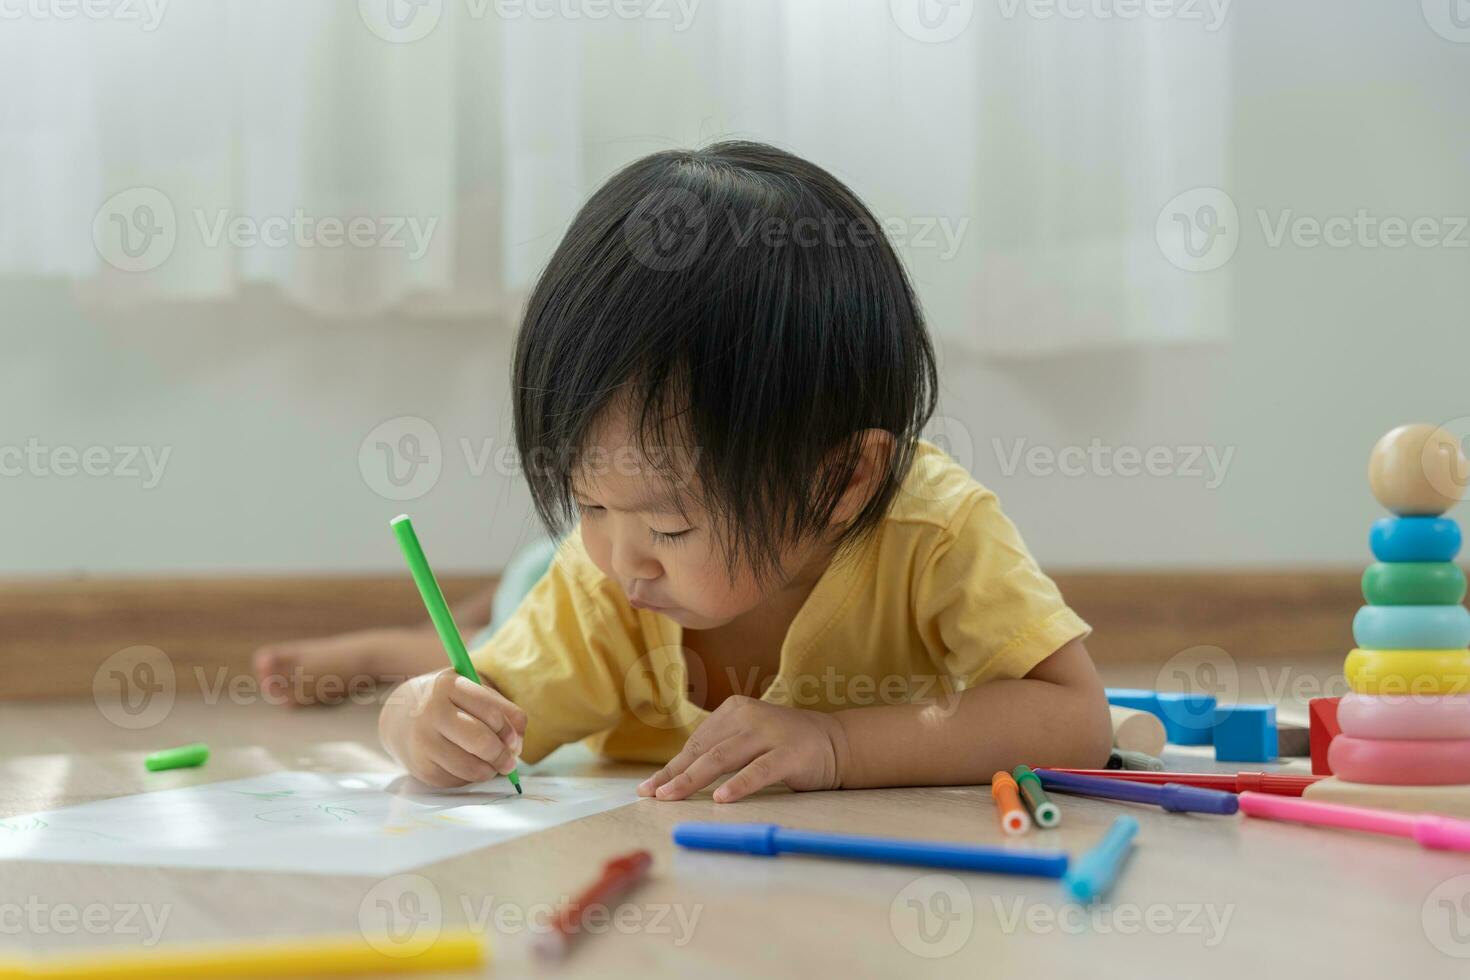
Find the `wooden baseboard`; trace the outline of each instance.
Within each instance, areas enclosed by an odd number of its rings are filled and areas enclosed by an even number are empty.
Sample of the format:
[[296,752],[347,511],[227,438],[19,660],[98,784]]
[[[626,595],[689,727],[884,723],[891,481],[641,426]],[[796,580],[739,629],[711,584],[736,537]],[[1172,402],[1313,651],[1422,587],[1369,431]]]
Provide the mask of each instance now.
[[[119,650],[142,644],[163,650],[177,670],[181,693],[188,691],[191,678],[248,672],[250,653],[265,642],[422,621],[423,611],[416,593],[401,575],[243,578],[22,580],[0,583],[0,657],[6,669],[0,697],[11,699],[90,695],[98,666]],[[1218,646],[1234,657],[1265,659],[1344,655],[1351,646],[1351,618],[1361,603],[1358,570],[1311,569],[1263,572],[1074,572],[1054,575],[1071,605],[1095,628],[1088,645],[1099,664],[1163,662],[1176,653],[1200,645]],[[452,603],[495,582],[492,577],[454,577],[440,581]]]

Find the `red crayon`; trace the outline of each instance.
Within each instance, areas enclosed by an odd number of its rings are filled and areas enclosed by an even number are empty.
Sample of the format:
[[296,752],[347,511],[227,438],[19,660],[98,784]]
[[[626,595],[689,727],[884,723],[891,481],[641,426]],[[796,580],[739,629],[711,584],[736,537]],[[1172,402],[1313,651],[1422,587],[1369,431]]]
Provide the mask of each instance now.
[[1306,788],[1323,777],[1257,772],[1242,772],[1235,774],[1223,774],[1114,770],[1056,769],[1057,772],[1094,776],[1153,784],[1172,783],[1236,793],[1250,791],[1275,795],[1300,797]]
[[581,931],[588,909],[599,906],[610,909],[619,897],[637,885],[646,875],[652,863],[652,856],[647,850],[637,850],[607,862],[599,879],[570,901],[557,909],[552,918],[550,931],[539,938],[535,944],[537,952],[554,959],[565,955],[576,933]]

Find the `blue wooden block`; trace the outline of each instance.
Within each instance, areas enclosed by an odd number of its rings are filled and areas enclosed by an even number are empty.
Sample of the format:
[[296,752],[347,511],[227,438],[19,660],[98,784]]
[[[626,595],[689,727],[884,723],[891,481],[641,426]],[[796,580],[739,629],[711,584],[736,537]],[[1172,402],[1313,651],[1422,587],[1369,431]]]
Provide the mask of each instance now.
[[1278,757],[1278,737],[1276,721],[1276,709],[1274,705],[1230,705],[1217,707],[1215,713],[1214,740],[1216,760],[1222,762],[1268,762]]
[[1167,742],[1179,745],[1207,745],[1212,742],[1217,701],[1210,695],[1163,692],[1157,692],[1158,714],[1165,726]]
[[1143,689],[1128,689],[1108,688],[1104,690],[1109,704],[1149,712],[1159,718],[1164,726],[1168,743],[1182,745],[1207,745],[1212,740],[1216,699],[1208,695],[1165,692]]

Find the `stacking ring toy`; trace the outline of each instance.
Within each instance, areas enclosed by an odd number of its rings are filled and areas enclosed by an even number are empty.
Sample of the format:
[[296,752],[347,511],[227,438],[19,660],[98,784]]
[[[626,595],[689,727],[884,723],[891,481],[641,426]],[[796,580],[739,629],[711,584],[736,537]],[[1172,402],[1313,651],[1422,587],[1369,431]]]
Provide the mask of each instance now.
[[1425,649],[1440,650],[1470,646],[1470,609],[1457,605],[1440,605],[1365,606],[1360,608],[1353,621],[1354,640],[1359,648],[1377,650]]
[[1379,562],[1369,566],[1362,576],[1362,590],[1365,601],[1373,605],[1452,605],[1461,603],[1466,593],[1466,578],[1461,569],[1452,562]]
[[1428,650],[1387,650],[1353,649],[1345,660],[1344,673],[1351,691],[1369,695],[1413,695],[1458,694],[1470,692],[1470,649]]
[[1461,547],[1461,530],[1453,519],[1425,516],[1382,517],[1371,526],[1370,545],[1375,558],[1383,562],[1443,562],[1453,560]]
[[1340,698],[1337,710],[1337,720],[1342,734],[1361,739],[1394,740],[1447,739],[1470,739],[1470,695],[1374,696],[1349,693]]
[[1334,775],[1344,781],[1384,785],[1446,785],[1470,783],[1470,739],[1428,740],[1371,740],[1340,734],[1331,740],[1328,752],[1328,763]]

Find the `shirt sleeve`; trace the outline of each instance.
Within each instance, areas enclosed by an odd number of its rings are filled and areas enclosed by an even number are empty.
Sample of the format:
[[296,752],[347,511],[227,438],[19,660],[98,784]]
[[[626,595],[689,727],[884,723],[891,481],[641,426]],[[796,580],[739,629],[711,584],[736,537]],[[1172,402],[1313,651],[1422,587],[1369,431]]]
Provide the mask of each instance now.
[[996,496],[986,489],[977,492],[950,525],[938,531],[933,549],[915,577],[913,601],[917,626],[937,666],[967,688],[989,680],[1021,678],[1066,643],[1089,634],[1091,628],[1066,605],[1057,586],[1037,565],[1011,521],[1001,512]]
[[471,657],[482,677],[527,713],[528,721],[521,757],[525,762],[535,763],[559,746],[612,728],[621,718],[625,677],[639,659],[637,625],[630,607],[618,602],[573,535],[563,544],[547,572],[522,601],[515,612],[489,640],[474,651]]

